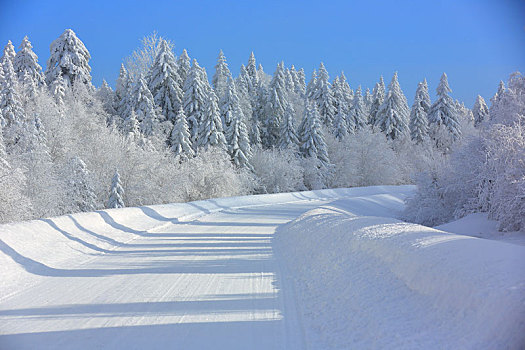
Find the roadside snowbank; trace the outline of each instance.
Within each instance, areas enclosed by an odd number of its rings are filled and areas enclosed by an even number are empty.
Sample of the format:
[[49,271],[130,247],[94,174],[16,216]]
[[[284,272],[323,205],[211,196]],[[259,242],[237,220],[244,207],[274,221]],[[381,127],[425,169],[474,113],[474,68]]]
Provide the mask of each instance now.
[[[409,348],[516,349],[525,347],[525,247],[494,241],[446,233],[438,230],[381,216],[388,214],[384,201],[369,202],[364,206],[351,199],[339,201],[311,211],[279,229],[275,236],[276,254],[285,261],[286,275],[292,276],[307,341],[312,348],[321,349]],[[396,202],[385,201],[393,206]]]
[[60,276],[64,273],[63,269],[81,265],[100,255],[127,244],[134,239],[162,229],[168,224],[189,221],[202,215],[223,210],[301,201],[315,201],[334,200],[347,197],[382,195],[388,193],[403,197],[413,190],[414,186],[374,186],[376,187],[324,190],[213,199],[193,202],[107,210],[87,213],[80,213],[53,218],[0,225],[0,301],[5,298],[38,282],[45,276]]

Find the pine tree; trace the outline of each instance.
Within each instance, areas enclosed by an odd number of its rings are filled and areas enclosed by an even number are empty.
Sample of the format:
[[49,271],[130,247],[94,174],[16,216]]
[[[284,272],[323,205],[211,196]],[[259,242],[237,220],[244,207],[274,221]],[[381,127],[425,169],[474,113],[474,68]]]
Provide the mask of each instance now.
[[184,49],[179,57],[177,62],[178,70],[178,75],[180,80],[179,83],[180,86],[183,91],[186,83],[186,81],[191,69],[190,66],[190,59],[187,53],[186,49]]
[[16,56],[16,55],[13,44],[9,39],[8,42],[4,48],[2,57],[0,59],[0,63],[4,68],[4,70],[6,65],[8,60],[11,64],[11,66],[14,66],[14,60]]
[[68,162],[66,172],[68,185],[67,192],[68,197],[71,202],[71,207],[74,212],[83,212],[94,211],[96,208],[96,198],[94,190],[91,183],[90,174],[85,163],[79,157],[75,156]]
[[262,139],[264,145],[268,148],[279,145],[280,129],[285,111],[288,105],[287,94],[285,83],[284,63],[282,61],[277,67],[269,87],[268,96],[266,104],[266,118],[263,122],[263,126],[264,126]]
[[302,67],[296,74],[297,79],[295,83],[295,91],[300,97],[304,97],[306,92],[306,86],[304,69]]
[[114,208],[124,208],[125,206],[123,198],[124,196],[124,190],[121,183],[120,178],[120,174],[116,168],[112,181],[110,191],[109,199],[107,205],[107,209]]
[[[347,113],[346,102],[343,101],[338,104],[338,108],[334,120],[333,133],[336,138],[340,141],[345,138],[348,133],[348,124],[346,120]],[[352,133],[356,126],[352,124]]]
[[428,90],[426,87],[426,80],[418,84],[411,111],[409,128],[410,128],[411,139],[417,144],[423,143],[428,134],[428,122],[427,113],[424,109],[429,107],[427,104]]
[[489,120],[489,110],[483,98],[479,95],[478,95],[474,104],[472,112],[474,117],[474,126],[477,127],[482,123],[487,120]]
[[177,158],[178,157],[182,162],[195,156],[195,152],[191,145],[190,135],[186,118],[182,107],[179,107],[175,120],[173,128],[171,132],[170,139],[171,150]]
[[304,115],[299,131],[301,153],[306,157],[315,157],[322,162],[323,165],[328,165],[329,161],[326,143],[325,143],[320,120],[320,116],[314,103],[308,100],[306,103]]
[[222,99],[220,101],[220,113],[223,124],[224,130],[227,130],[231,123],[233,118],[238,118],[235,114],[242,113],[239,97],[238,97],[236,88],[236,84],[230,79],[227,84],[228,84],[225,92]]
[[[352,126],[357,130],[364,128],[367,123],[367,119],[361,90],[361,86],[359,86],[354,95],[353,103],[351,109],[350,107],[349,116],[354,120],[349,122],[349,128]],[[349,131],[352,132],[354,131]]]
[[4,59],[3,68],[5,74],[0,95],[0,124],[5,128],[4,131],[5,142],[9,153],[12,148],[18,143],[21,137],[22,125],[25,121],[25,114],[19,92],[19,84],[10,59]]
[[334,107],[333,95],[330,82],[329,81],[329,75],[322,62],[321,63],[317,75],[315,90],[313,93],[313,99],[315,102],[323,123],[328,126],[332,126],[335,112]]
[[498,110],[500,106],[501,101],[504,96],[506,90],[505,85],[503,81],[500,81],[497,92],[495,94],[491,99],[491,105],[489,109],[490,119],[494,119],[494,115],[498,114]]
[[461,135],[459,116],[454,105],[454,101],[448,94],[452,91],[449,86],[447,76],[444,72],[441,77],[440,82],[437,88],[437,99],[430,108],[428,116],[431,137],[435,141],[437,146],[446,152],[449,150],[451,143],[458,139]]
[[142,73],[139,77],[132,95],[131,103],[131,107],[135,110],[142,134],[146,136],[151,136],[157,133],[159,126],[159,121],[156,108],[153,97],[147,85]]
[[339,84],[341,87],[346,104],[348,108],[353,105],[353,101],[354,95],[353,91],[350,87],[348,83],[347,79],[343,72],[342,71],[339,77]]
[[115,93],[112,89],[107,83],[104,78],[102,84],[97,90],[96,95],[101,102],[104,110],[108,114],[107,121],[107,125],[110,126],[115,122],[114,118],[117,113],[115,109],[115,100],[116,98]]
[[306,87],[305,94],[305,95],[308,100],[313,100],[314,98],[314,94],[316,89],[317,81],[317,71],[314,69],[311,76],[310,80]]
[[15,57],[13,61],[13,67],[18,77],[19,81],[25,81],[26,84],[28,84],[28,78],[23,75],[26,74],[31,78],[36,87],[44,86],[45,82],[41,67],[38,63],[38,58],[36,54],[32,51],[32,46],[27,36],[25,36]]
[[247,73],[251,80],[251,85],[255,88],[258,84],[258,80],[259,82],[256,65],[256,60],[253,52],[251,52],[246,69]]
[[286,69],[285,72],[285,85],[287,89],[288,94],[290,95],[290,94],[294,93],[295,89],[295,84],[290,69]]
[[184,88],[183,109],[188,121],[191,138],[193,143],[195,143],[197,139],[199,131],[199,126],[202,113],[204,112],[205,106],[208,100],[208,93],[205,82],[203,80],[201,70],[196,60],[194,58],[193,63],[186,80]]
[[115,92],[116,98],[115,104],[115,108],[119,116],[123,119],[127,118],[130,112],[131,107],[130,106],[131,96],[132,90],[132,86],[129,74],[123,64],[121,64],[119,75],[117,79]]
[[372,104],[372,96],[369,89],[370,88],[366,88],[365,94],[363,98],[364,107],[366,119],[367,123],[368,122],[368,118]]
[[387,93],[383,103],[378,110],[375,124],[388,138],[392,140],[404,137],[408,135],[409,131],[408,125],[410,112],[408,107],[406,98],[403,93],[399,85],[396,71],[388,88],[388,93]]
[[54,80],[61,74],[68,86],[72,86],[77,82],[91,86],[91,79],[89,61],[91,57],[88,51],[83,43],[71,29],[66,29],[62,35],[53,42],[50,47],[50,56],[47,62],[47,66],[45,74],[47,84],[51,85]]
[[299,145],[299,141],[296,133],[294,111],[291,105],[287,105],[284,116],[280,130],[281,131],[280,136],[280,142],[279,147],[282,149],[290,148],[291,147],[295,147]]
[[122,127],[122,133],[128,138],[139,144],[142,137],[140,130],[139,122],[137,118],[137,115],[134,109],[132,108],[130,113],[128,117],[124,119]]
[[370,111],[368,121],[370,125],[375,125],[377,121],[377,114],[380,108],[384,101],[385,95],[385,87],[382,75],[379,82],[375,86],[373,90],[372,97],[372,102],[370,107]]
[[175,57],[166,40],[161,39],[158,52],[150,71],[148,87],[153,97],[156,106],[158,106],[161,112],[161,121],[168,121],[173,124],[176,115],[179,108],[182,104],[183,93],[178,83],[179,79]]
[[226,149],[226,140],[224,134],[217,101],[217,97],[213,91],[211,91],[206,101],[199,125],[199,131],[197,141],[197,145],[205,150],[212,146]]
[[233,110],[232,118],[230,126],[227,129],[226,137],[228,145],[228,150],[234,164],[239,167],[245,167],[250,170],[252,167],[249,161],[252,155],[248,133],[246,125],[244,121],[244,117],[239,107],[237,110]]
[[215,66],[215,73],[212,79],[212,85],[217,96],[221,101],[224,96],[228,87],[228,82],[233,79],[224,55],[221,49],[218,57],[217,62]]
[[258,120],[254,120],[251,127],[250,132],[250,141],[252,146],[255,147],[260,147],[262,144],[260,126],[260,124]]
[[66,83],[62,76],[62,74],[59,74],[56,79],[53,80],[50,86],[51,93],[54,98],[57,105],[60,109],[62,109],[64,105],[64,101],[66,93],[66,87],[67,89]]

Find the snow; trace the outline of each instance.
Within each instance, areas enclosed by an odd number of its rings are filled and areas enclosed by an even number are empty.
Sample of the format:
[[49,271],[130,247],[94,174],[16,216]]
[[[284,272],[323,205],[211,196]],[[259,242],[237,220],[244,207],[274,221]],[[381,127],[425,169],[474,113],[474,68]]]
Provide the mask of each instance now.
[[248,349],[415,348],[518,348],[524,331],[525,247],[516,245],[452,234],[392,219],[403,209],[403,200],[415,190],[413,186],[377,186],[371,187],[224,198],[188,203],[107,210],[11,224],[0,225],[0,348],[13,349],[166,349]]

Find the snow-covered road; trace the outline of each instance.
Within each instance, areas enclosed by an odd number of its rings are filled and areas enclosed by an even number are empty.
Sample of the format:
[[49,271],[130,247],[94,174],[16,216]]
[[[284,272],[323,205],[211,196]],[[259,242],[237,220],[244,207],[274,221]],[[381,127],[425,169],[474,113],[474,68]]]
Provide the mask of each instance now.
[[[525,247],[455,235],[392,219],[403,206],[403,199],[414,190],[411,186],[385,186],[218,199],[191,203],[100,211],[0,226],[0,349],[322,349],[396,347],[407,348],[436,347],[485,348],[505,344],[511,349],[521,342],[520,332],[524,329]],[[500,335],[490,345],[485,338],[495,332]]]

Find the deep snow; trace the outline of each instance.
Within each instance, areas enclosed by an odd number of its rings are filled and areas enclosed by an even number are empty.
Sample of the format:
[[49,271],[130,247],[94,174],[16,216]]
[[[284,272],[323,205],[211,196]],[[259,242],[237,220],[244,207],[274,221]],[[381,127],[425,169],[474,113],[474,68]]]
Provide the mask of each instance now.
[[119,349],[164,348],[203,349],[215,348],[238,349],[421,348],[473,348],[516,347],[523,344],[525,292],[525,247],[446,233],[392,219],[403,207],[403,199],[414,191],[412,186],[379,186],[373,187],[215,199],[190,203],[99,211],[0,226],[0,349],[83,349],[104,348]]

